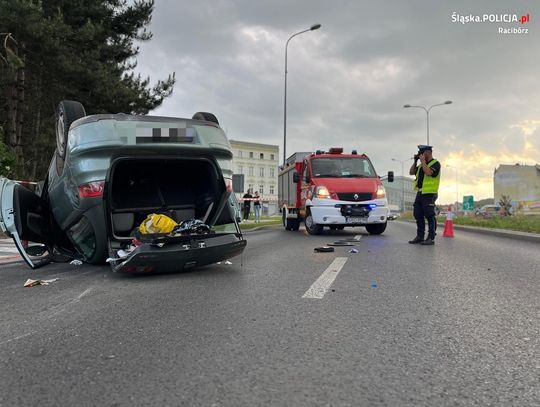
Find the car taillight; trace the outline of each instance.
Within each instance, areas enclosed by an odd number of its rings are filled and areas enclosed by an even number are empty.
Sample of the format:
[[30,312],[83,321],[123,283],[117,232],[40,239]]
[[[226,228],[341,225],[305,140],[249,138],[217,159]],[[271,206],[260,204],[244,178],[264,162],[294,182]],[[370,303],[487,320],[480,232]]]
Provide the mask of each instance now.
[[226,190],[227,192],[231,192],[233,191],[232,184],[232,179],[226,178],[224,178]]
[[103,195],[105,181],[96,181],[90,182],[85,184],[79,185],[78,189],[79,191],[79,195],[81,198],[85,198],[98,197]]

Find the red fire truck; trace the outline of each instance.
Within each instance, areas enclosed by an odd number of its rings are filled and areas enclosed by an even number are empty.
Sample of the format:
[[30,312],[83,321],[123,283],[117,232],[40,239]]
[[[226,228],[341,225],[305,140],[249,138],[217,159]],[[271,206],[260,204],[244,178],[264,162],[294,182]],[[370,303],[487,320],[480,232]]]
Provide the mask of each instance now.
[[[295,153],[288,158],[284,167],[279,174],[279,202],[282,208],[283,224],[286,230],[298,230],[301,222],[305,222],[305,227],[308,233],[313,235],[320,234],[325,226],[333,230],[359,226],[365,227],[369,234],[382,234],[386,228],[389,210],[384,187],[369,158],[364,154],[358,154],[355,149],[349,154],[343,153],[343,148],[332,148],[327,152],[319,150],[315,153]],[[394,174],[390,171],[387,176],[389,182],[393,182]]]

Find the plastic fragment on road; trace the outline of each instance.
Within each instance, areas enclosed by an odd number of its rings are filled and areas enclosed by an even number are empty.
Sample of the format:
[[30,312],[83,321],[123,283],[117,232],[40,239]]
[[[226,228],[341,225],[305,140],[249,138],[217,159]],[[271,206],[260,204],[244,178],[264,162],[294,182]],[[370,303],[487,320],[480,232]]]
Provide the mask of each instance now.
[[371,288],[377,288],[378,286],[376,282],[374,281],[372,281],[371,284]]
[[359,252],[358,249],[352,248],[353,249],[349,250],[349,253],[358,253]]
[[76,260],[72,260],[70,263],[70,265],[82,265],[83,263],[82,261],[78,260],[74,259]]
[[228,265],[232,265],[233,263],[227,260],[228,261],[222,261],[224,262],[220,261],[215,264],[222,265],[220,264]]
[[39,285],[48,285],[58,280],[58,278],[54,278],[56,279],[51,279],[47,280],[39,279],[35,280],[31,279],[26,279],[28,280],[24,283],[24,287],[31,287]]
[[333,247],[325,246],[321,246],[323,247],[318,247],[314,248],[314,251],[317,252],[334,252],[334,248]]
[[332,243],[329,243],[328,246],[354,246],[354,244],[350,242],[341,240],[343,241],[336,241]]

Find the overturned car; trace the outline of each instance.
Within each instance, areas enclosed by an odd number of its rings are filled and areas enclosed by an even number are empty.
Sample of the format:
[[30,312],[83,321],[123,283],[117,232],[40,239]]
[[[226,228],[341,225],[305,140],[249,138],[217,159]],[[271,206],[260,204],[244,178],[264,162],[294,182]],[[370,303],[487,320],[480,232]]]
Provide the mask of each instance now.
[[[35,268],[59,259],[78,259],[94,264],[110,263],[113,270],[119,272],[176,271],[218,262],[241,254],[247,244],[240,230],[232,198],[232,179],[223,176],[229,172],[232,153],[229,143],[214,114],[199,112],[190,119],[119,114],[102,114],[86,116],[84,107],[76,101],[64,101],[59,104],[56,133],[57,145],[46,178],[34,192],[12,180],[0,179],[0,225],[5,233],[12,237],[22,257],[30,267]],[[162,215],[177,225],[166,233],[140,227],[146,219]]]

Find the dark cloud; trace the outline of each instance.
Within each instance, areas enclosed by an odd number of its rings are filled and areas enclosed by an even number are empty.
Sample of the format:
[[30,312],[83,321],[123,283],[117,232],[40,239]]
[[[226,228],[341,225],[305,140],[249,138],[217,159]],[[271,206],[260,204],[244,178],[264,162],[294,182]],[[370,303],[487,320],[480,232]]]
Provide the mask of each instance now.
[[[338,144],[369,153],[380,172],[401,167],[390,159],[411,157],[416,144],[426,142],[426,113],[419,109],[403,109],[403,103],[429,105],[451,99],[454,104],[434,108],[430,114],[430,142],[436,145],[439,158],[452,157],[474,148],[486,155],[503,158],[521,154],[526,141],[520,128],[511,126],[527,121],[540,119],[540,78],[538,74],[540,34],[540,5],[529,1],[458,1],[446,2],[420,1],[269,1],[227,0],[190,2],[157,0],[152,24],[153,40],[141,47],[138,70],[156,80],[175,70],[178,81],[174,93],[155,113],[187,117],[199,110],[214,111],[231,138],[283,145],[284,44],[290,35],[319,21],[323,28],[294,38],[289,45],[287,152],[302,151]],[[530,14],[531,22],[523,25],[514,23],[454,23],[451,18],[453,11],[463,16],[471,14]],[[498,27],[528,28],[529,34],[504,35],[498,33]]]

